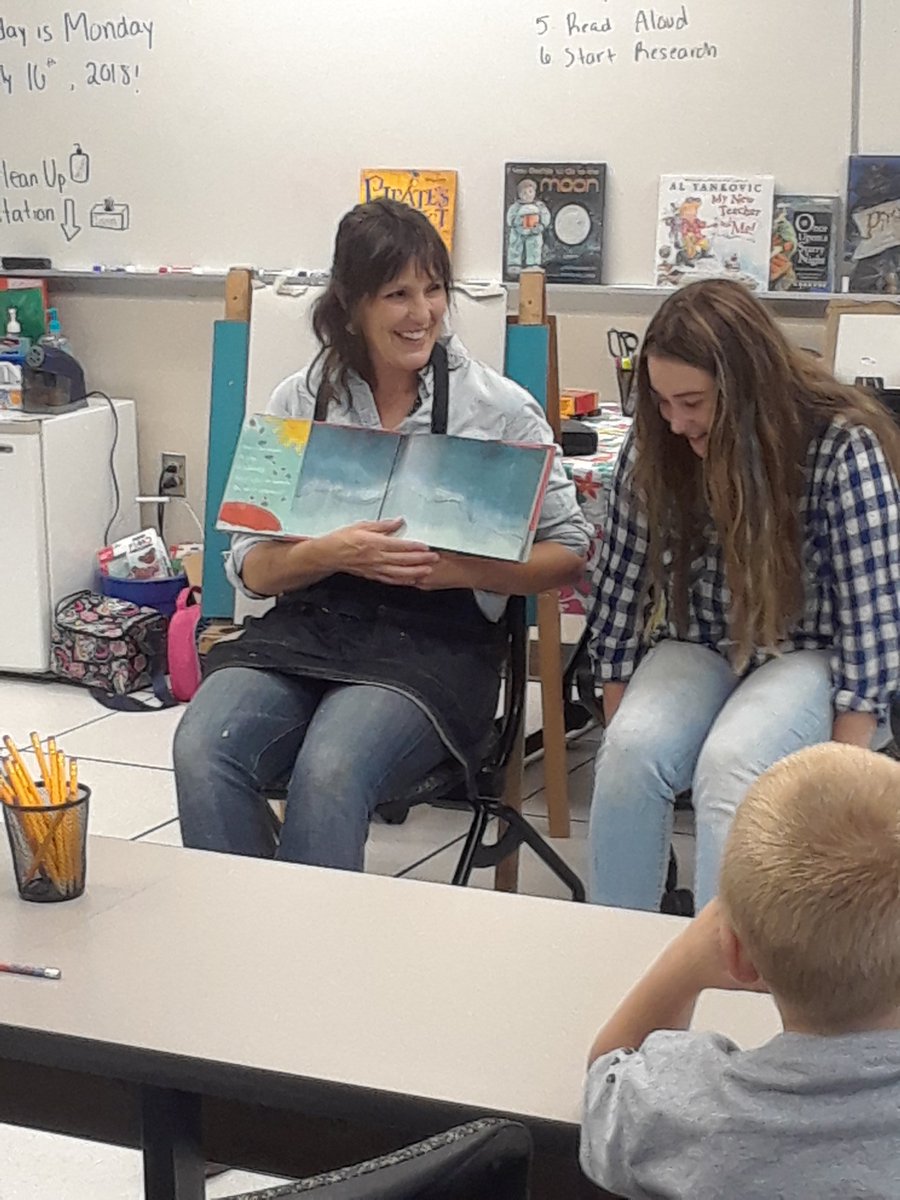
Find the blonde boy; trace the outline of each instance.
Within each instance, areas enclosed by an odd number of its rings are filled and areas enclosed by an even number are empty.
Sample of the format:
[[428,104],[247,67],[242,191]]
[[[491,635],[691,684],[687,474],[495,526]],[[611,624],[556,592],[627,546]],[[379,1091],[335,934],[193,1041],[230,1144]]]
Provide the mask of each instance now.
[[[723,860],[719,896],[675,938],[598,1034],[591,1052],[581,1140],[581,1166],[595,1182],[623,1197],[741,1198],[812,1197],[816,1200],[900,1197],[900,764],[858,747],[829,743],[799,751],[760,776],[737,811]],[[687,1032],[698,996],[706,987],[771,990],[785,1031],[759,1049],[743,1051],[722,1035]]]

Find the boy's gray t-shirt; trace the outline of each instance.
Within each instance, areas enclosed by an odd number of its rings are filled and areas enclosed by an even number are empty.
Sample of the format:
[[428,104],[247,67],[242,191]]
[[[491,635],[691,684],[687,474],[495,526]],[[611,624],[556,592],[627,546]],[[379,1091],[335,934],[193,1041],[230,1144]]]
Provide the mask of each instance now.
[[743,1200],[814,1197],[818,1200],[870,1200],[900,1197],[900,1031],[869,1032],[829,1037],[784,1033],[758,1049],[742,1050],[721,1034],[661,1031],[649,1035],[639,1051],[617,1051],[597,1059],[588,1072],[581,1137],[581,1165],[587,1176],[611,1192],[633,1200],[688,1197],[699,1200],[739,1197]]

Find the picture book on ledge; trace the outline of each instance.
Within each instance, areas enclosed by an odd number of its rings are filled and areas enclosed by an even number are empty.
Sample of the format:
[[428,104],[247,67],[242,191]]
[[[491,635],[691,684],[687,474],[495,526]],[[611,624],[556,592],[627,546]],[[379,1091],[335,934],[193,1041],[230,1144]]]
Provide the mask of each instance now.
[[773,214],[774,177],[761,175],[744,176],[666,174],[660,177],[658,221],[656,236],[655,278],[657,286],[677,287],[694,280],[713,277],[735,278],[754,290],[768,291]]
[[840,234],[840,200],[835,196],[786,195],[775,196],[772,236],[769,289],[773,291],[831,293],[837,290],[838,245]]
[[852,155],[849,160],[845,251],[845,259],[849,275],[848,291],[893,294],[900,294],[900,155]]
[[439,232],[447,248],[448,253],[452,253],[456,210],[457,186],[457,172],[453,170],[403,169],[366,169],[361,170],[359,199],[361,203],[368,203],[377,199],[386,198],[405,203],[423,212]]
[[553,446],[510,443],[427,433],[409,434],[254,414],[245,420],[216,522],[219,530],[252,532],[293,539],[322,536],[359,521],[403,518],[405,522],[397,536],[439,549],[511,561],[525,561],[529,555],[555,451]]
[[507,282],[517,281],[523,269],[542,267],[548,283],[595,285],[602,282],[606,163],[507,163],[505,171],[503,280]]

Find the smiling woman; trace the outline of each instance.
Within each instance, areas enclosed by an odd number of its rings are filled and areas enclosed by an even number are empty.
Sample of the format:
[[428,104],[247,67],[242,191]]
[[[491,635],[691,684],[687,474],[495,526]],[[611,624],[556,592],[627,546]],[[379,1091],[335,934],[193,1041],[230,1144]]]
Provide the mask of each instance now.
[[[555,586],[578,575],[589,534],[557,454],[543,502],[530,559],[524,563],[442,552],[402,536],[403,520],[368,520],[293,544],[243,534],[234,537],[228,572],[235,586],[251,596],[277,596],[277,604],[237,641],[219,646],[206,658],[210,671],[179,726],[174,747],[176,783],[185,846],[270,857],[276,848],[261,789],[288,778],[287,810],[276,852],[283,860],[360,870],[369,820],[378,804],[404,791],[451,753],[467,768],[470,786],[494,717],[506,633],[498,624],[508,594],[527,594]],[[321,349],[314,362],[276,387],[267,411],[276,416],[411,433],[449,433],[459,438],[551,444],[552,432],[531,395],[471,357],[447,329],[450,262],[441,237],[421,212],[391,200],[378,200],[355,208],[340,221],[330,282],[314,310],[313,324]],[[345,461],[310,499],[321,511],[337,508],[335,496],[365,483],[361,465]],[[419,491],[446,494],[452,480],[425,466]],[[495,479],[478,478],[465,500],[489,500]]]
[[759,301],[738,282],[712,280],[685,286],[665,302],[649,326],[637,370],[635,426],[622,451],[613,482],[606,537],[595,576],[594,653],[608,727],[597,760],[591,822],[594,900],[603,903],[654,910],[663,892],[676,794],[692,789],[697,822],[697,893],[703,903],[715,894],[719,860],[732,815],[751,780],[775,762],[801,747],[828,739],[870,745],[900,683],[900,484],[900,433],[885,408],[865,392],[839,384],[810,355],[791,346]]

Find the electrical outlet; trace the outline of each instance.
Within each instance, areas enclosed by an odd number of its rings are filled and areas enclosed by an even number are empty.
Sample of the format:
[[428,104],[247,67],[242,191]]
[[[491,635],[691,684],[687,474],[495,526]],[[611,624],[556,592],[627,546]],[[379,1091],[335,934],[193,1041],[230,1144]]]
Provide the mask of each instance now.
[[161,457],[161,494],[176,497],[186,497],[186,456],[182,454],[162,452]]

